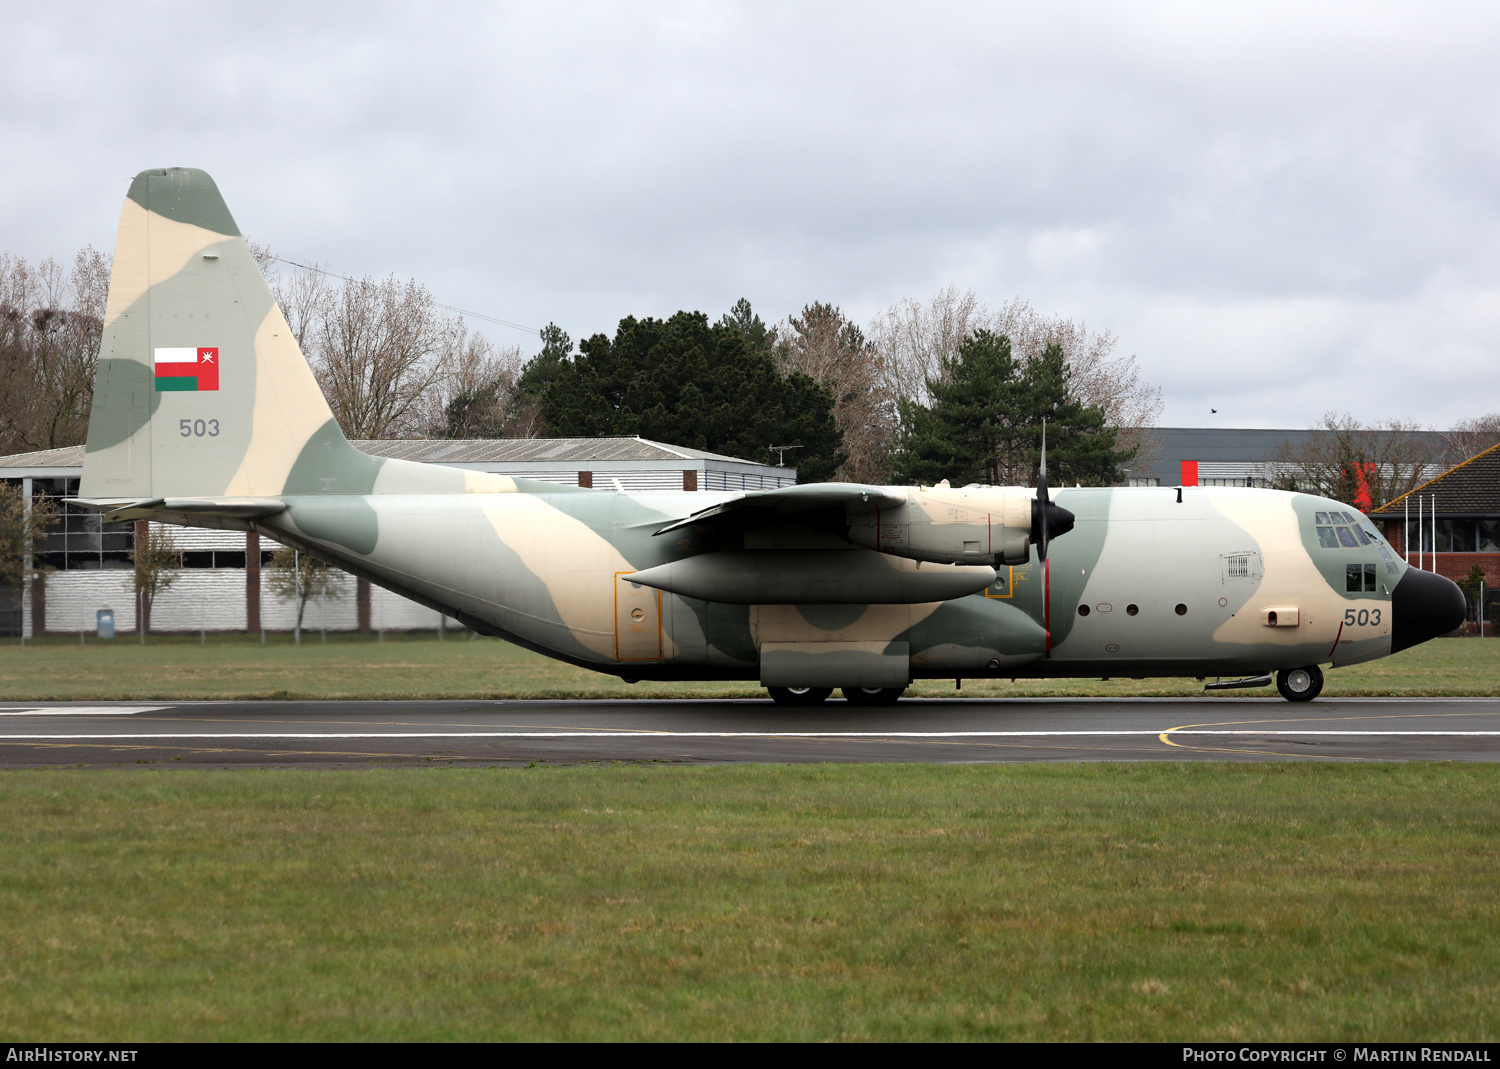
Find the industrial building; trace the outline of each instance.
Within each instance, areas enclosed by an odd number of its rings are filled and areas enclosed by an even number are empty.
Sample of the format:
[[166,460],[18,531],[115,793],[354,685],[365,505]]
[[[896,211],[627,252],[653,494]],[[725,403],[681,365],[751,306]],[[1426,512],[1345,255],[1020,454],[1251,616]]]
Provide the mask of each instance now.
[[[1272,485],[1277,468],[1283,465],[1286,457],[1294,457],[1313,440],[1330,432],[1314,429],[1153,428],[1145,432],[1147,440],[1140,460],[1126,467],[1126,486],[1241,486],[1264,487]],[[1447,455],[1448,441],[1440,431],[1411,432],[1410,437],[1428,449],[1435,458]],[[1445,464],[1435,462],[1424,474],[1430,479],[1444,470]],[[1374,437],[1378,431],[1353,432]]]

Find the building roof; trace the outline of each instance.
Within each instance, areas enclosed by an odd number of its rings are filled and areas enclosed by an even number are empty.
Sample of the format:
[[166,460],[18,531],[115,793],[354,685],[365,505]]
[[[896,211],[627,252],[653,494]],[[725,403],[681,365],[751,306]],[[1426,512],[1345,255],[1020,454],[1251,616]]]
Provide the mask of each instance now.
[[0,467],[15,468],[48,468],[81,467],[84,460],[84,446],[78,445],[30,452],[0,457]]
[[1397,515],[1404,512],[1415,497],[1420,497],[1427,508],[1432,508],[1436,514],[1467,515],[1500,515],[1500,444],[1497,444],[1373,511],[1372,515]]
[[632,437],[600,437],[596,438],[550,438],[375,440],[356,440],[352,444],[366,453],[396,459],[433,463],[503,463],[625,461],[656,461],[673,464],[686,460],[711,460],[744,464],[744,459]]

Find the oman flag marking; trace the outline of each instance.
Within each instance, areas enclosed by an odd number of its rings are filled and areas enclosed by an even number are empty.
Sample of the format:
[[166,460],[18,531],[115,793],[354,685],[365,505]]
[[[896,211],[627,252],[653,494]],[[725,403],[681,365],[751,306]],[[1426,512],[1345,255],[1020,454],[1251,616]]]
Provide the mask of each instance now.
[[158,392],[173,391],[187,391],[192,392],[215,391],[219,389],[218,347],[156,348],[154,354],[155,389]]

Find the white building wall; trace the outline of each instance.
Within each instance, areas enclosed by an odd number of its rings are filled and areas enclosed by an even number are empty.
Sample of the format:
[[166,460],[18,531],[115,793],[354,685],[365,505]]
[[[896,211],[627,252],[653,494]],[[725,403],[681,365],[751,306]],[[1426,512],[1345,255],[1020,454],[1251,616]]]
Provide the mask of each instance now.
[[[97,610],[105,608],[114,609],[116,631],[135,629],[134,594],[134,573],[130,570],[98,570],[94,571],[58,571],[47,573],[45,584],[46,627],[50,631],[95,631],[97,626]],[[30,602],[27,598],[26,633],[31,635]]]
[[[439,613],[384,589],[375,586],[371,593],[371,627],[376,630],[405,630],[420,629],[433,630],[439,626]],[[457,626],[450,619],[446,626]]]
[[[213,631],[244,630],[246,625],[245,572],[237,569],[185,569],[178,571],[171,587],[155,596],[150,618],[152,631]],[[49,604],[49,628],[51,620]]]
[[[349,631],[357,629],[356,579],[346,573],[339,573],[337,577],[336,595],[318,599],[309,599],[304,612],[302,626],[304,630],[321,630]],[[263,568],[261,576],[261,619],[263,628],[274,631],[292,630],[296,623],[296,602],[293,596],[280,597],[272,589],[270,568]],[[243,572],[239,572],[241,580],[243,586]]]

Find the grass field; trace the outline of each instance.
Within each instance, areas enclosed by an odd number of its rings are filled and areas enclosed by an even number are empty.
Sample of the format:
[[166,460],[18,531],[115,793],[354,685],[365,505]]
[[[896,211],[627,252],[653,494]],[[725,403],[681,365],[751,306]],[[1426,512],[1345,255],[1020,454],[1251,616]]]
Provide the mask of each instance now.
[[633,766],[473,770],[11,772],[0,776],[0,1033],[17,1040],[450,1039],[1495,1040],[1500,1033],[1500,769],[1493,765],[1041,765]]
[[[435,635],[388,635],[383,643],[372,636],[340,634],[322,643],[315,632],[295,647],[286,636],[273,636],[267,645],[244,635],[212,636],[201,646],[197,636],[154,638],[144,647],[125,637],[106,642],[58,639],[0,645],[0,700],[129,700],[302,698],[552,698],[765,696],[751,681],[679,684],[629,683],[554,661],[496,640],[451,636],[440,642]],[[1500,695],[1500,642],[1472,639],[1435,640],[1386,659],[1328,672],[1326,695]],[[964,680],[963,697],[1044,695],[1167,696],[1203,695],[1202,685],[1190,680]],[[920,696],[952,696],[952,680],[918,681],[909,693]],[[1227,691],[1234,697],[1274,691]]]

